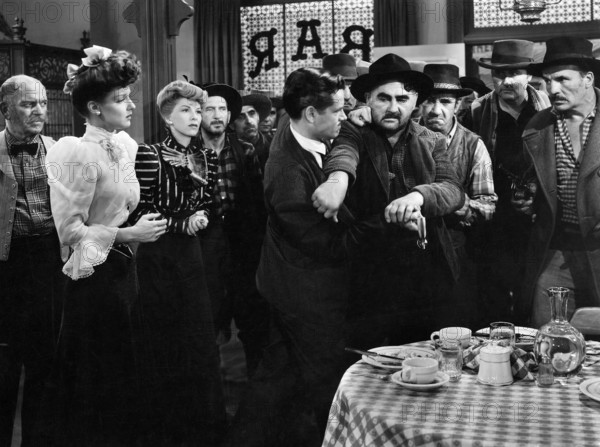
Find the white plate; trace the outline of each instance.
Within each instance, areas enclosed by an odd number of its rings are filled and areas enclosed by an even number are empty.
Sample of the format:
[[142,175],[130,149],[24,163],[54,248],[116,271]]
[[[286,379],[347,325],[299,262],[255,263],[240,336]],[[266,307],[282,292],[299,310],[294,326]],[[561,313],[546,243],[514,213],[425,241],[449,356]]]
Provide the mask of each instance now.
[[[387,346],[370,349],[371,351],[386,355],[397,357],[401,360],[408,358],[420,357],[427,358],[437,358],[435,351],[430,349],[406,346]],[[371,365],[392,370],[400,370],[402,367],[402,363],[400,360],[396,365],[394,360],[390,359],[389,363],[381,357],[377,358],[363,355],[362,360]]]
[[438,371],[435,378],[434,382],[429,384],[419,384],[404,382],[401,377],[401,370],[391,375],[391,381],[404,387],[408,389],[416,391],[436,389],[448,383],[450,379],[449,375],[443,372]]
[[[525,350],[533,348],[533,345],[538,332],[537,329],[527,327],[515,326],[515,333],[517,341],[515,342],[515,346]],[[491,328],[487,327],[487,328],[478,329],[477,333],[489,334]],[[523,340],[519,341],[519,337],[522,337],[525,336]]]
[[579,387],[580,391],[592,399],[600,402],[600,378],[590,378],[580,383]]

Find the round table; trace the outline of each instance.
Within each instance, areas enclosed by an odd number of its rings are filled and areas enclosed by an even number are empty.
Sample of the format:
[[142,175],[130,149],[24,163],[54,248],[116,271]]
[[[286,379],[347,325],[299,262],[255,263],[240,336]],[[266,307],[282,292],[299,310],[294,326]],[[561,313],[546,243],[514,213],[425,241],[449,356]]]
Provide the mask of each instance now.
[[[382,370],[360,361],[347,370],[340,383],[332,404],[323,447],[360,446],[430,446],[567,445],[573,446],[600,445],[600,402],[591,399],[579,391],[579,384],[582,380],[600,376],[600,363],[582,369],[579,375],[563,385],[556,383],[548,388],[541,388],[531,381],[517,381],[509,386],[496,387],[479,384],[474,373],[464,372],[459,382],[451,382],[435,390],[423,391],[412,391],[390,381],[360,374],[382,374]],[[600,343],[588,342],[588,347],[600,348]],[[427,342],[411,346],[430,346]]]

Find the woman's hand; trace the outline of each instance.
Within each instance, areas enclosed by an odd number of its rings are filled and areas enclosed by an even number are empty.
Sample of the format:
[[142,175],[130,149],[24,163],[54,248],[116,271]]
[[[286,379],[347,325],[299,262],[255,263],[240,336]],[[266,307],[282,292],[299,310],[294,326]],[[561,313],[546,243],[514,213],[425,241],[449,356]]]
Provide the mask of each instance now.
[[197,232],[206,228],[208,224],[208,219],[206,215],[206,211],[202,210],[192,215],[188,218],[188,225],[186,229],[187,234],[191,236],[195,235]]
[[121,242],[141,242],[143,243],[156,241],[160,236],[166,233],[167,225],[167,219],[163,218],[159,213],[144,214],[133,227],[126,228],[118,231],[130,230],[131,237],[128,241],[124,240]]

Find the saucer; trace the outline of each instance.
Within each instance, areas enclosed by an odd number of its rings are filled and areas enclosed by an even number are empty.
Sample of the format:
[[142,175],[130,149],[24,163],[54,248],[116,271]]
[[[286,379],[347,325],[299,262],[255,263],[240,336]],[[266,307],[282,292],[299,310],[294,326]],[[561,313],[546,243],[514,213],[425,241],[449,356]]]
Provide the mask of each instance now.
[[592,399],[600,402],[600,378],[596,377],[597,378],[591,378],[584,381],[580,383],[579,388],[581,392],[587,396]]
[[448,374],[439,371],[437,372],[433,383],[427,384],[419,384],[404,382],[401,377],[401,370],[391,375],[390,380],[395,383],[401,386],[410,390],[419,391],[423,391],[435,389],[439,388],[449,382],[450,378]]
[[385,368],[391,370],[398,370],[402,369],[402,360],[409,358],[437,358],[435,351],[430,349],[406,346],[385,346],[383,347],[373,348],[369,351],[391,356],[396,357],[401,361],[396,364],[392,358],[388,363],[381,356],[377,359],[363,354],[362,359],[365,363],[381,368]]

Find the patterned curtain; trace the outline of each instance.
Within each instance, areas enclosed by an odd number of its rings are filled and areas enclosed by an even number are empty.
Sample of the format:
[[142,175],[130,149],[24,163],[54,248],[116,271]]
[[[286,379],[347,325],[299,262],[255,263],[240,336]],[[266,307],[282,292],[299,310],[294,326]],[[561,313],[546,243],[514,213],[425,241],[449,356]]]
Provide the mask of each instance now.
[[414,45],[418,44],[418,9],[419,5],[417,0],[374,0],[374,25],[375,39],[374,43],[376,47],[404,45]]
[[196,72],[200,78],[194,80],[199,83],[214,82],[224,83],[239,89],[243,88],[241,75],[242,69],[240,27],[240,0],[195,0],[194,29],[196,44],[196,60],[198,65]]

